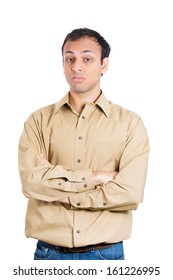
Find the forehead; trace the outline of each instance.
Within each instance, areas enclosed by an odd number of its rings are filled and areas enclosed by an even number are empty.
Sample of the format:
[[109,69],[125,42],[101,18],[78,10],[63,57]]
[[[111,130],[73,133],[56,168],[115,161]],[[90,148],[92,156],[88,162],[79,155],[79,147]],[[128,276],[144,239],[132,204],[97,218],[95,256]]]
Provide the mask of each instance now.
[[94,38],[84,37],[83,37],[79,39],[74,41],[67,41],[64,47],[63,54],[65,55],[69,53],[76,54],[80,54],[88,52],[92,53],[96,55],[101,53],[101,47],[96,41]]

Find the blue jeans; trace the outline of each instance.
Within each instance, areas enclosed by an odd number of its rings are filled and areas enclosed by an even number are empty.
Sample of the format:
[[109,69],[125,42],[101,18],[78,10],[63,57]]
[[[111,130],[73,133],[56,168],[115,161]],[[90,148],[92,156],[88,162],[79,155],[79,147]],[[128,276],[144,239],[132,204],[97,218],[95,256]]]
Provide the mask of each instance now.
[[110,247],[99,250],[91,249],[91,250],[87,252],[73,253],[63,253],[58,246],[52,246],[42,241],[38,241],[36,249],[34,256],[34,260],[124,260],[124,255],[123,242],[119,242],[114,244]]

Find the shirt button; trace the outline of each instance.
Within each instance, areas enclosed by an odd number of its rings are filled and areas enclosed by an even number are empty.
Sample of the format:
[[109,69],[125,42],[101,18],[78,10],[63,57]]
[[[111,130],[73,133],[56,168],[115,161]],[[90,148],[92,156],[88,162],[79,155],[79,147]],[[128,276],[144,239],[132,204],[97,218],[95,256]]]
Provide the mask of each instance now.
[[80,230],[77,230],[78,235],[80,232]]
[[82,180],[85,181],[85,177],[83,177]]
[[82,119],[85,119],[85,116],[82,116]]
[[87,184],[84,184],[84,188],[88,187],[87,186]]
[[104,201],[103,206],[106,206],[106,203]]
[[80,203],[77,203],[77,206],[80,206]]
[[82,161],[79,159],[76,161],[79,163]]
[[84,138],[80,136],[78,137],[80,141],[81,140]]

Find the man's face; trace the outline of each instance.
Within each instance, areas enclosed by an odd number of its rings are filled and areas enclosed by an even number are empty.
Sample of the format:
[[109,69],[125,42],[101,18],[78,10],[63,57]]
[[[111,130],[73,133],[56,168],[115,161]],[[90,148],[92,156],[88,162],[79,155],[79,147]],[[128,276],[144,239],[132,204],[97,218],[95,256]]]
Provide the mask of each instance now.
[[102,65],[101,62],[101,48],[99,44],[92,38],[84,37],[80,39],[75,41],[67,41],[64,47],[63,54],[64,73],[67,81],[70,87],[70,91],[76,93],[85,93],[92,92],[100,89],[100,82],[101,74],[104,74],[106,72],[108,64],[108,58],[104,58]]

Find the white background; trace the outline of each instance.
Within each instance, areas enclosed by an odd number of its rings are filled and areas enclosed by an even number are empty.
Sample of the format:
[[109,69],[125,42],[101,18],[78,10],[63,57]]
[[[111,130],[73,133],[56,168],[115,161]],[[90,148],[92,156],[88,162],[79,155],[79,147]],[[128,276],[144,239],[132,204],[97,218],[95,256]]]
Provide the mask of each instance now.
[[169,267],[172,250],[172,190],[173,125],[172,103],[171,99],[173,92],[173,12],[172,1],[134,0],[130,1],[92,0],[83,1],[79,0],[68,1],[42,0],[17,0],[13,1],[5,0],[0,2],[0,100],[1,161],[0,165],[1,179],[0,228],[1,255],[5,262],[9,264],[14,262],[19,265],[23,262],[30,263],[33,258],[36,241],[32,239],[27,239],[24,234],[24,225],[27,200],[21,192],[21,185],[18,173],[17,157],[18,141],[23,129],[23,124],[30,113],[39,108],[58,101],[68,90],[68,86],[65,80],[62,67],[61,46],[65,36],[75,28],[86,27],[94,29],[102,34],[111,46],[110,65],[108,71],[102,78],[101,86],[107,97],[116,103],[136,112],[142,117],[149,135],[151,146],[148,174],[144,201],[134,213],[133,230],[131,238],[125,242],[125,250],[126,260],[134,264],[138,262],[141,266],[150,263],[161,267],[166,261]]

